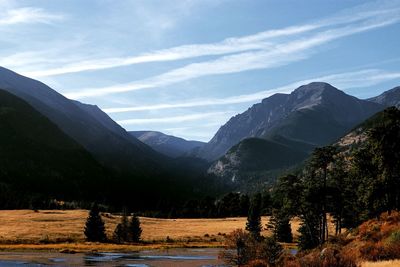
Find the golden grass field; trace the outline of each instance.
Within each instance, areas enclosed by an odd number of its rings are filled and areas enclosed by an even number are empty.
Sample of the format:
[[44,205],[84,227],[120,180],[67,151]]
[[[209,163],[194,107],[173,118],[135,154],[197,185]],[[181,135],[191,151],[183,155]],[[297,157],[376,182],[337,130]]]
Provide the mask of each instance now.
[[400,265],[400,260],[389,260],[389,261],[371,262],[366,262],[362,263],[361,267],[399,267]]
[[[145,245],[133,245],[93,244],[85,242],[83,231],[88,212],[87,210],[40,210],[36,212],[31,210],[0,210],[0,249],[46,249],[50,250],[69,249],[79,251],[86,251],[95,248],[99,250],[116,250],[148,248],[173,247],[215,247],[221,246],[225,235],[238,228],[245,229],[246,218],[200,219],[164,219],[140,217],[141,224],[143,231],[141,240],[145,241]],[[107,213],[103,213],[102,217],[105,222],[108,237],[112,237],[113,232],[116,226],[120,221],[120,216]],[[292,222],[293,231],[296,235],[300,223],[299,219]],[[268,217],[262,217],[262,225],[266,225],[268,221]],[[268,231],[264,229],[263,234],[268,235]],[[174,242],[166,242],[167,237]]]
[[[41,210],[37,212],[30,210],[0,210],[0,243],[50,243],[67,241],[80,242],[84,241],[84,236],[83,231],[88,212],[87,210]],[[140,217],[141,225],[143,230],[142,239],[149,242],[158,241],[165,241],[168,237],[175,241],[206,241],[210,239],[222,240],[222,235],[239,228],[245,228],[246,218],[200,219],[164,219]],[[102,217],[105,222],[107,234],[110,238],[116,226],[120,221],[120,216],[113,215],[108,213],[103,213]],[[293,229],[295,233],[299,226],[300,222],[296,219],[293,223]],[[262,220],[263,225],[267,224],[269,217],[263,217]],[[267,235],[268,231],[264,230],[263,234]]]

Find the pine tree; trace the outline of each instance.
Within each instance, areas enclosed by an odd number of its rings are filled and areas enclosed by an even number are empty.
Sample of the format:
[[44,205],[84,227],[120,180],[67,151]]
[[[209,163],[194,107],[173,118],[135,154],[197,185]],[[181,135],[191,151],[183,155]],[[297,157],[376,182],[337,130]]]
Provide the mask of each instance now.
[[321,235],[320,241],[322,245],[327,240],[329,235],[328,231],[327,212],[327,186],[328,168],[329,164],[334,161],[334,157],[337,153],[337,148],[333,146],[324,146],[326,147],[316,148],[313,152],[311,160],[311,166],[314,170],[316,172],[322,171],[322,186],[321,190],[322,198],[322,205],[321,209],[322,219],[322,227],[320,235]]
[[250,232],[253,237],[258,241],[261,237],[262,224],[261,223],[261,194],[256,194],[251,203],[248,215],[246,226],[246,230]]
[[293,240],[292,231],[291,233],[290,217],[282,211],[274,210],[273,209],[273,213],[267,227],[272,229],[273,233],[273,237],[277,240],[275,241],[291,243]]
[[130,240],[133,242],[139,242],[141,238],[142,228],[141,230],[140,222],[139,218],[134,214],[131,219],[129,226],[129,230]]
[[113,238],[116,243],[121,243],[125,240],[123,240],[124,231],[121,223],[119,223],[116,227],[114,231]]
[[126,215],[126,211],[124,211],[122,217],[121,216],[121,221],[116,227],[114,233],[114,240],[118,243],[125,242],[129,241],[129,230],[128,219]]
[[94,204],[91,209],[85,225],[84,233],[86,237],[87,241],[96,242],[105,242],[107,238],[106,237],[104,221],[102,219],[100,215],[98,205]]
[[321,230],[319,226],[321,225],[321,221],[319,217],[311,213],[304,216],[302,216],[302,223],[298,231],[300,235],[299,234],[298,242],[298,246],[300,250],[305,250],[312,249],[316,247],[320,244],[320,234]]

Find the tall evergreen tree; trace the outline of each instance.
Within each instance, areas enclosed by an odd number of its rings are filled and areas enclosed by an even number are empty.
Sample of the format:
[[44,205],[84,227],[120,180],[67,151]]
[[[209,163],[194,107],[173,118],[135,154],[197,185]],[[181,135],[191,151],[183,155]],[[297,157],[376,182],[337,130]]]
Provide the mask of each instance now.
[[97,204],[93,204],[93,205],[89,213],[89,215],[87,219],[84,231],[87,241],[96,242],[105,242],[107,238],[106,237],[105,227],[104,222],[101,217],[98,206]]
[[124,242],[123,235],[124,237],[124,230],[121,223],[118,223],[116,227],[113,234],[113,238],[116,243],[120,243]]
[[246,230],[250,232],[253,237],[258,241],[261,237],[262,226],[261,221],[261,194],[256,194],[252,199],[247,219],[246,228]]
[[316,216],[315,213],[310,212],[310,213],[302,215],[301,218],[302,219],[302,223],[298,231],[299,231],[300,234],[298,240],[298,246],[300,250],[306,250],[314,248],[318,246],[320,242],[321,222],[319,216]]
[[382,195],[381,205],[384,210],[389,212],[393,209],[399,210],[400,206],[400,126],[400,110],[394,107],[386,109],[383,113],[383,117],[380,123],[371,129],[368,135],[369,138],[371,151],[373,155],[373,164],[377,167],[379,175],[375,178],[380,182]]
[[124,210],[121,218],[121,222],[116,226],[114,233],[114,238],[116,242],[120,243],[129,241],[129,229],[128,220],[126,212],[126,210]]
[[290,243],[293,241],[293,238],[291,229],[290,218],[288,214],[281,210],[273,210],[273,212],[269,222],[267,225],[267,227],[272,229],[274,239],[279,242],[283,242]]
[[139,225],[141,224],[139,219],[134,213],[129,224],[129,235],[132,242],[139,242],[141,238],[142,230],[141,226]]
[[322,225],[320,242],[323,243],[327,240],[329,233],[328,234],[327,213],[327,186],[328,168],[329,164],[333,161],[334,157],[337,153],[337,148],[333,146],[328,146],[324,147],[315,149],[312,155],[311,166],[314,170],[316,172],[322,171],[322,189],[321,187],[322,201],[321,211],[322,217]]

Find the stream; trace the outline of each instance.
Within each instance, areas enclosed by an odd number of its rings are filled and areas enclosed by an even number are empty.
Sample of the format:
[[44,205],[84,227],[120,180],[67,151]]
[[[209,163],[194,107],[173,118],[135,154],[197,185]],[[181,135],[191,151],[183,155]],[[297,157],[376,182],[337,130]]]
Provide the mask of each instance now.
[[205,267],[220,266],[218,267],[226,266],[218,257],[219,249],[209,248],[205,249],[182,249],[154,250],[126,253],[92,253],[86,254],[82,253],[68,254],[45,252],[0,252],[0,267],[12,267],[16,266],[20,267],[29,266],[93,266],[109,266],[142,267],[190,267],[194,266]]

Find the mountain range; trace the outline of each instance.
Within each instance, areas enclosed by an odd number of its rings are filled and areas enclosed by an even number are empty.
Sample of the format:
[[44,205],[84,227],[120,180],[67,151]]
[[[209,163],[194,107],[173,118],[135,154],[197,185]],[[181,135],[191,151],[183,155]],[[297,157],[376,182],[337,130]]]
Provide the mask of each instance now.
[[41,82],[23,76],[4,68],[0,68],[0,88],[9,92],[23,99],[60,128],[66,134],[80,144],[87,150],[101,163],[106,166],[122,172],[149,173],[153,174],[164,158],[164,156],[156,152],[148,146],[141,142],[126,131],[101,110],[97,106],[84,104],[77,101],[70,100],[65,97]]
[[[65,140],[57,139],[61,143],[74,142],[83,152],[87,159],[62,151],[53,158],[45,154],[40,162],[31,161],[32,155],[37,153],[39,159],[44,150],[49,149],[48,154],[54,153],[51,147],[46,146],[45,140],[31,141],[38,145],[22,147],[15,144],[27,142],[23,133],[19,135],[10,133],[2,140],[15,139],[13,143],[20,158],[9,158],[26,163],[28,167],[21,168],[22,173],[19,178],[15,177],[7,178],[7,175],[0,176],[0,189],[9,188],[9,179],[25,181],[24,177],[31,176],[30,187],[23,187],[30,192],[25,192],[21,198],[20,205],[26,208],[31,199],[38,197],[51,198],[59,196],[59,186],[65,185],[63,199],[70,199],[77,195],[77,200],[91,199],[114,205],[146,208],[153,209],[159,205],[160,201],[164,203],[172,203],[201,193],[199,183],[204,183],[205,179],[198,178],[200,171],[208,168],[201,163],[195,163],[190,158],[183,168],[180,163],[156,151],[129,133],[96,106],[82,103],[68,99],[41,82],[25,77],[5,68],[0,68],[0,89],[21,101],[47,120],[38,120],[42,124],[47,123],[53,126],[42,126],[43,136],[52,136],[51,132],[46,132],[48,128],[58,129],[66,138]],[[8,120],[8,127],[28,132],[32,130],[29,123],[23,129],[24,121],[22,114],[20,119]],[[87,165],[87,170],[72,159],[63,161],[64,157],[73,157]],[[0,151],[7,151],[10,147],[3,142],[0,146]],[[193,173],[187,171],[188,166],[192,166],[196,169]],[[91,171],[94,167],[103,169],[97,172]],[[87,186],[77,186],[85,181]],[[43,192],[44,187],[48,188],[47,193]],[[41,134],[38,129],[34,134]],[[18,194],[7,193],[6,196]],[[37,166],[41,161],[43,166]],[[73,177],[79,177],[79,182]],[[41,179],[41,172],[45,178]],[[62,165],[65,170],[61,172]],[[69,169],[74,168],[76,172]],[[48,181],[42,185],[44,180]],[[27,163],[32,162],[32,166]],[[33,178],[38,175],[38,179]],[[70,183],[67,187],[66,182]]]
[[398,86],[394,88],[384,92],[378,96],[371,98],[367,99],[370,101],[381,104],[388,107],[390,106],[394,106],[398,108],[400,108],[400,86]]
[[400,101],[400,86],[390,90],[375,98],[364,100],[348,95],[327,83],[315,82],[299,87],[290,94],[276,94],[251,107],[246,111],[232,118],[220,128],[213,138],[204,146],[200,150],[198,156],[213,162],[212,166],[208,169],[208,173],[218,177],[222,177],[232,181],[248,184],[250,180],[270,181],[285,170],[302,162],[315,147],[331,144],[347,133],[354,127],[388,106],[398,105]]
[[193,150],[198,149],[204,145],[204,142],[196,141],[191,141],[181,138],[155,131],[130,131],[129,133],[144,143],[148,145],[158,152],[163,154],[172,158],[176,158],[181,156],[185,156],[185,154]]
[[[32,139],[33,146],[26,145],[26,154],[21,146],[19,156],[27,155],[26,162],[33,162],[33,170],[39,172],[38,162],[32,161],[32,157],[36,152],[43,157],[43,164],[49,166],[48,170],[39,171],[45,174],[44,179],[49,179],[51,173],[64,184],[70,179],[76,185],[85,181],[103,180],[104,191],[113,192],[107,197],[125,199],[118,191],[136,192],[135,199],[143,199],[152,192],[155,196],[153,204],[174,192],[182,192],[187,196],[199,193],[200,183],[203,190],[211,192],[215,182],[229,186],[233,184],[257,187],[261,183],[270,183],[283,172],[298,165],[308,157],[315,147],[327,145],[337,141],[357,125],[389,106],[400,106],[400,87],[393,88],[376,97],[364,100],[349,95],[326,83],[316,82],[301,86],[289,94],[275,94],[254,105],[244,112],[233,117],[219,129],[212,139],[207,143],[191,141],[154,131],[140,131],[128,132],[115,122],[97,106],[91,105],[68,99],[41,82],[20,75],[5,68],[0,68],[0,96],[5,102],[0,104],[1,116],[6,116],[9,109],[35,110],[36,121],[44,128],[36,128],[28,123],[25,130],[20,123],[30,116],[22,113],[15,120],[15,126],[9,117],[3,117],[3,123],[10,129],[28,132],[14,135],[9,131],[4,131],[4,140],[14,140],[14,146],[18,148],[18,139],[22,145]],[[72,155],[88,166],[88,170],[82,170],[80,164],[71,159],[69,163],[62,158],[50,156],[57,142],[66,149],[60,151],[60,155]],[[45,136],[60,136],[47,146],[45,140],[28,137],[30,132],[35,133],[43,131]],[[58,167],[66,164],[74,168],[79,173],[70,172],[66,173]],[[3,143],[5,152],[11,147]],[[97,179],[87,179],[88,175]],[[18,161],[25,162],[22,156]],[[43,151],[48,148],[48,155]],[[0,183],[8,183],[0,179]]]

